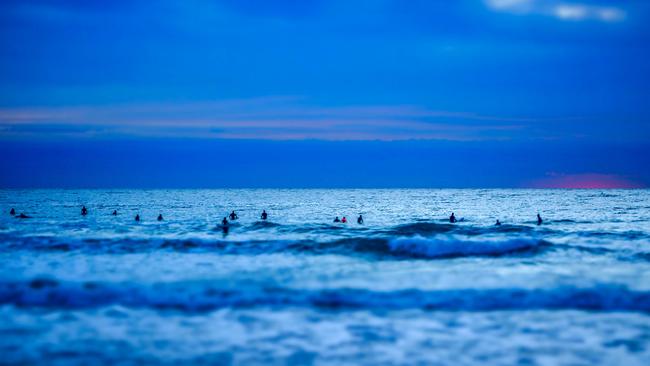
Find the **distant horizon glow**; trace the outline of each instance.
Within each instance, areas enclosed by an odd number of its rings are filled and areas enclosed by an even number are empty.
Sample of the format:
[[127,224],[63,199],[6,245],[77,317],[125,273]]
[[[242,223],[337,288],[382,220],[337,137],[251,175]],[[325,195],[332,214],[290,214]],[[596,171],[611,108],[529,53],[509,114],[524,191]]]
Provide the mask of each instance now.
[[[55,141],[6,141],[0,145],[0,155],[16,159],[0,159],[0,187],[19,188],[325,188],[546,188],[573,187],[580,188],[621,187],[648,187],[650,170],[637,170],[637,161],[631,161],[627,156],[638,156],[639,161],[649,161],[650,145],[587,144],[547,141],[543,149],[525,142],[501,141],[494,142],[474,141],[340,141],[294,140],[289,141],[212,139],[139,139],[141,138],[108,140],[86,139],[70,139]],[[571,173],[575,170],[597,172],[595,176]],[[603,166],[610,166],[610,172],[602,171]]]
[[570,189],[627,189],[648,188],[639,183],[620,176],[609,174],[586,173],[584,174],[573,174],[569,175],[561,174],[551,174],[547,177],[538,179],[530,183],[526,188]]

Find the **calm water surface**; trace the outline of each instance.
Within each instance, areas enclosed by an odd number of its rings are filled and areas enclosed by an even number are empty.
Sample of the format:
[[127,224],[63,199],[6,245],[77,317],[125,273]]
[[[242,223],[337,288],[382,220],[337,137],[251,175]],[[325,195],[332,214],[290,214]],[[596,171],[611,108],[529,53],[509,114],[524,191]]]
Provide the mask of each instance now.
[[[650,190],[0,190],[0,354],[0,363],[95,364],[197,363],[210,364],[384,364],[515,365],[650,365]],[[233,209],[240,217],[225,233],[219,222]],[[11,206],[33,218],[21,220],[8,215]],[[451,226],[446,219],[452,211],[465,220]],[[332,224],[334,216],[349,218],[349,224]],[[258,219],[263,208],[270,214],[267,223]],[[546,221],[537,227],[535,215],[539,212]],[[81,204],[89,208],[87,217],[80,216]],[[356,224],[358,214],[364,215],[365,225]],[[137,224],[133,219],[138,212],[143,220]],[[504,225],[493,226],[497,217]],[[155,221],[160,212],[166,220]]]

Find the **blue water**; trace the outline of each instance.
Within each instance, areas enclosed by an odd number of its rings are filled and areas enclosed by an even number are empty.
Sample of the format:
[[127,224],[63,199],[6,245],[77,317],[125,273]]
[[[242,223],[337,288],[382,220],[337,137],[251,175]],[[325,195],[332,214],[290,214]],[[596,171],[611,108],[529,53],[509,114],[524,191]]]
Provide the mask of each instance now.
[[[0,190],[0,363],[95,364],[288,364],[595,365],[646,365],[650,363],[650,190]],[[240,218],[224,233],[219,221],[233,209]],[[11,206],[33,218],[13,219],[8,213]],[[464,221],[451,225],[446,219],[452,210]],[[334,216],[349,218],[349,224],[332,224]],[[262,208],[269,213],[268,223],[258,220]],[[537,227],[535,215],[539,212],[546,221]],[[80,216],[81,204],[89,208],[87,217]],[[362,213],[366,224],[357,226],[356,217]],[[137,224],[133,218],[137,212],[143,219]],[[497,217],[504,225],[493,226]],[[155,221],[160,212],[166,220]]]

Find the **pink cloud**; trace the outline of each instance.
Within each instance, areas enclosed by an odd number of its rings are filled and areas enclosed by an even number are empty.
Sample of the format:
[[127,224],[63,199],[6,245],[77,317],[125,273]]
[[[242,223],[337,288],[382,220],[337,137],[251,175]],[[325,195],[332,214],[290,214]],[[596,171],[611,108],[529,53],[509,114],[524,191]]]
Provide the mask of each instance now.
[[535,180],[526,185],[527,187],[536,188],[561,188],[584,189],[620,189],[643,188],[642,184],[617,175],[611,174],[588,173],[580,174],[569,174],[549,173],[547,177]]

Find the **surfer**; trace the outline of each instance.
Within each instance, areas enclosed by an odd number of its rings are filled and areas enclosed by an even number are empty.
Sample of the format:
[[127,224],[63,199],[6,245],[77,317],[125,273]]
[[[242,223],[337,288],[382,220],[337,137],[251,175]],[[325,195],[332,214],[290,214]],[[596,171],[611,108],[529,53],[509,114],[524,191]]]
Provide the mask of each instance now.
[[537,225],[541,225],[543,221],[539,213],[537,215]]
[[457,221],[457,220],[454,213],[452,212],[451,216],[449,218],[449,222],[452,223],[456,223]]
[[346,217],[344,217],[341,219],[341,223],[347,223],[347,221]]
[[229,222],[228,223],[227,217],[224,217],[222,221],[222,225],[224,226],[228,226]]
[[16,213],[14,208],[11,208],[10,213],[11,216],[15,216]]
[[501,221],[500,223],[499,219],[497,219],[495,225],[496,226],[501,226]]
[[359,215],[358,220],[357,218],[357,223],[359,224],[363,224],[364,222],[362,215]]
[[263,220],[267,220],[268,216],[268,215],[264,209],[261,215],[261,219]]
[[136,222],[139,222],[140,221],[140,217],[139,214],[136,214],[135,219]]
[[160,213],[157,218],[157,221],[163,221],[163,217],[161,213]]
[[230,220],[234,220],[238,219],[238,217],[234,210],[230,213],[229,218],[230,216]]
[[31,216],[29,216],[23,213],[19,213],[21,214],[15,217],[22,219],[31,218]]
[[82,217],[83,216],[87,215],[88,212],[86,207],[84,206],[82,206],[81,213]]
[[113,216],[117,216],[117,210],[114,210],[112,213]]
[[338,216],[336,216],[333,222],[337,223],[340,222],[341,222],[341,221]]

